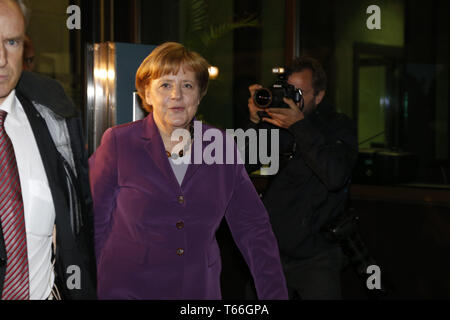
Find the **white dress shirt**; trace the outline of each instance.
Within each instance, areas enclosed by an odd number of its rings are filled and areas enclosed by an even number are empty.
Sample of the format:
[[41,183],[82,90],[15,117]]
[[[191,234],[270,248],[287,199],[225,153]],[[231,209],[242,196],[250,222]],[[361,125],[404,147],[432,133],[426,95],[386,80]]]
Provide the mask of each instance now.
[[29,266],[30,292],[30,299],[35,300],[47,299],[51,292],[54,281],[54,274],[51,259],[51,250],[52,236],[55,219],[55,210],[49,185],[41,157],[31,126],[20,102],[15,95],[14,89],[1,105],[0,109],[6,111],[5,129],[13,145],[19,174],[24,208]]

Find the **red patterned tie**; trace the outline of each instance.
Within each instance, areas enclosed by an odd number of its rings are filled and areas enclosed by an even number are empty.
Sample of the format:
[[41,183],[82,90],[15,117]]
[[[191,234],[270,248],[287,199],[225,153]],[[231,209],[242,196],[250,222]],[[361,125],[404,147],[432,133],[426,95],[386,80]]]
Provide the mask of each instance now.
[[3,285],[2,300],[25,300],[29,299],[29,284],[28,263],[24,211],[20,183],[17,165],[12,144],[4,128],[4,123],[7,113],[0,109],[0,211],[1,226],[5,243],[7,259],[7,263],[5,277]]

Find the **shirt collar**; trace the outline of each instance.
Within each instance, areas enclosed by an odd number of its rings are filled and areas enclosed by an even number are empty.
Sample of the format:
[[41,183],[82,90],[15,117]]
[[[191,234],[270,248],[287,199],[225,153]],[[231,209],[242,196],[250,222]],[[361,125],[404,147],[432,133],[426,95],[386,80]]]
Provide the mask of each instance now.
[[12,90],[8,96],[0,106],[0,109],[7,112],[7,114],[10,114],[14,112],[16,105],[16,101],[15,90]]

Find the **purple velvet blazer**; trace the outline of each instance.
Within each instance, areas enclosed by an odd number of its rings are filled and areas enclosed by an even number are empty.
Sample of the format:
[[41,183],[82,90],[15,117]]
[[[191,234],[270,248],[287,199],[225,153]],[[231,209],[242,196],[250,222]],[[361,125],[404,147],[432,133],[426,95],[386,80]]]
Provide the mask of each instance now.
[[[214,234],[224,216],[236,243],[247,263],[254,279],[259,299],[287,299],[287,291],[280,261],[277,243],[270,225],[268,215],[242,164],[227,165],[190,164],[181,186],[177,181],[165,152],[164,145],[151,113],[146,119],[108,129],[105,133],[100,146],[90,159],[90,180],[94,204],[95,242],[98,276],[98,298],[103,299],[221,299],[220,281],[221,263],[219,248]],[[203,125],[203,131],[211,127]],[[208,144],[203,141],[202,148]]]

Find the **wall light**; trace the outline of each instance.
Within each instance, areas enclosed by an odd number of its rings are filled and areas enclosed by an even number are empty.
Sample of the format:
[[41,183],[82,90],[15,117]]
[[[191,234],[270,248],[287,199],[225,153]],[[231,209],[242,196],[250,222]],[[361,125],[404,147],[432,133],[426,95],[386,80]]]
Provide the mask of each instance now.
[[219,74],[219,70],[218,67],[212,66],[211,65],[208,69],[209,74],[209,78],[212,80],[216,79],[217,78]]

